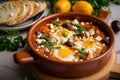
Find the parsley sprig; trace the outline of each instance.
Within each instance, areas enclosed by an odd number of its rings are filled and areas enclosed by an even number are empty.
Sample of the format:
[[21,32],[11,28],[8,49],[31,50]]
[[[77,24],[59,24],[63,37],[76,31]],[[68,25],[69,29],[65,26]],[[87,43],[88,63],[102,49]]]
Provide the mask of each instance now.
[[6,33],[11,37],[9,38],[5,36],[0,37],[0,51],[8,50],[9,51],[14,51],[19,50],[17,49],[25,46],[27,41],[26,38],[24,40],[23,37],[19,35],[19,31],[15,30],[9,30],[7,31],[3,31]]
[[77,53],[79,56],[79,57],[83,59],[84,58],[85,48],[80,48],[82,49],[79,49]]

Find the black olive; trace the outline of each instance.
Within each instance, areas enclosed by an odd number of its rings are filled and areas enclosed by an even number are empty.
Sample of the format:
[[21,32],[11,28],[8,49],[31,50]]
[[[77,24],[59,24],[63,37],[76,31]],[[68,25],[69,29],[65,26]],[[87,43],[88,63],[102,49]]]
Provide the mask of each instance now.
[[111,26],[113,30],[115,33],[119,31],[120,31],[120,21],[116,20],[114,20],[111,24]]
[[35,32],[36,35],[38,35],[42,33],[38,30],[36,31]]
[[62,25],[63,28],[68,28],[67,24],[65,23],[63,24]]
[[69,47],[71,47],[75,45],[75,44],[69,41],[68,41],[63,44]]
[[84,34],[79,33],[75,35],[78,35],[76,36],[80,37]]
[[101,42],[108,46],[110,45],[110,41],[106,39],[103,39]]

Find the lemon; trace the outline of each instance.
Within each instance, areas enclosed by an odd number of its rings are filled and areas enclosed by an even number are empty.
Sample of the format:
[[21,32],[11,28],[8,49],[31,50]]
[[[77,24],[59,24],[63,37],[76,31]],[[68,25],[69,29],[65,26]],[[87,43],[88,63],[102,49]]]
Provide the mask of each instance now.
[[71,4],[70,4],[69,0],[59,0],[55,3],[54,7],[54,11],[55,13],[62,12],[69,12],[71,8]]
[[74,12],[80,12],[80,13],[92,15],[93,9],[92,5],[88,2],[86,1],[79,1],[77,2],[73,5],[72,10]]

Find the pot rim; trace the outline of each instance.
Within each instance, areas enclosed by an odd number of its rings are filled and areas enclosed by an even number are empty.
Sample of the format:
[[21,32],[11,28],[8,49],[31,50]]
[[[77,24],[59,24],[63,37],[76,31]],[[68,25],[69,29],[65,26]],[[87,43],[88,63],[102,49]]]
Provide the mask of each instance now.
[[[27,41],[28,39],[28,44],[32,50],[33,50],[35,54],[38,54],[36,55],[42,58],[50,61],[56,63],[71,64],[80,64],[84,63],[85,64],[86,63],[95,61],[103,57],[109,53],[111,52],[114,47],[115,41],[114,33],[112,29],[113,28],[109,28],[111,27],[105,22],[99,18],[95,16],[85,14],[81,14],[77,12],[66,12],[62,13],[56,13],[43,18],[33,25],[29,30],[27,36],[28,34]],[[103,54],[95,58],[88,60],[75,62],[69,61],[56,61],[52,59],[39,55],[35,48],[33,47],[31,39],[32,39],[32,38],[31,34],[34,29],[37,25],[45,20],[46,20],[55,16],[64,15],[66,14],[70,14],[81,15],[87,16],[99,21],[104,24],[107,28],[105,29],[108,29],[110,34],[111,39],[111,43],[107,51]]]

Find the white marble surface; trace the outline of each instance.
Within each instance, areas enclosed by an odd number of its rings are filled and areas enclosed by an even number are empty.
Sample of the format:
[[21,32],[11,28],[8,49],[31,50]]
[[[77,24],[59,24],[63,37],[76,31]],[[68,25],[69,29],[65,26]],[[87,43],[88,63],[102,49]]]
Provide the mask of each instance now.
[[[0,80],[28,80],[27,77],[28,75],[29,77],[29,74],[26,69],[23,65],[19,65],[14,62],[13,57],[13,56],[15,52],[14,52],[2,51],[4,52],[0,52]],[[110,26],[110,23],[114,20],[119,20],[120,22],[120,14],[119,16],[120,12],[120,6],[114,5],[115,4],[111,4],[110,7],[112,14],[111,12],[111,17],[108,23]],[[117,52],[117,55],[118,63],[120,63],[120,32],[116,34],[115,33],[116,41],[115,48]],[[25,30],[21,32],[21,36],[22,34],[25,38],[26,37],[27,31],[28,30]],[[24,48],[20,49],[17,51],[24,51]],[[0,34],[2,34],[1,31]]]
[[[111,4],[110,6],[111,12],[111,17],[108,23],[111,27],[111,22],[114,20],[119,20],[120,22],[120,5]],[[115,33],[115,49],[117,53],[117,62],[120,63],[120,33],[119,31],[116,35]]]

